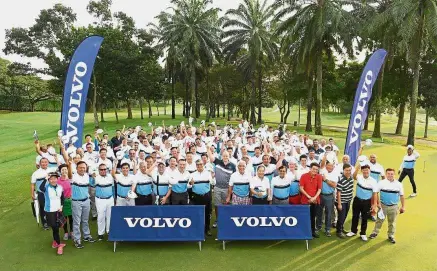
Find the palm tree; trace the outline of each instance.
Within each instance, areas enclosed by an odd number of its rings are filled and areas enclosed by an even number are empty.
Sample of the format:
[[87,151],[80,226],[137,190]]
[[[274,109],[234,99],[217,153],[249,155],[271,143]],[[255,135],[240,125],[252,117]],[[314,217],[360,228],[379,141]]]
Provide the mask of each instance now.
[[381,14],[389,7],[393,0],[377,0],[373,10],[367,17],[367,23],[363,24],[368,26],[362,30],[363,38],[370,43],[366,46],[373,51],[377,49],[374,47],[379,47],[383,48],[387,51],[388,55],[387,59],[382,66],[378,80],[374,104],[375,110],[375,122],[372,137],[377,138],[381,138],[381,114],[383,85],[385,72],[392,68],[396,51],[396,44],[397,40],[396,33],[396,28],[393,22],[383,24],[384,17]]
[[[220,56],[220,39],[221,29],[217,22],[218,18],[218,9],[208,7],[211,2],[210,0],[173,0],[170,2],[174,5],[171,9],[172,13],[163,12],[158,16],[159,22],[159,43],[164,47],[167,54],[168,67],[175,67],[176,57],[181,64],[184,70],[187,89],[191,89],[191,95],[187,99],[187,111],[186,117],[189,116],[190,99],[195,101],[194,110],[196,118],[200,116],[200,109],[197,92],[198,79],[196,77],[196,69],[201,68],[207,58],[210,64],[214,58]],[[172,72],[174,77],[175,72],[174,69]]]
[[275,5],[268,5],[266,0],[260,3],[260,0],[244,0],[237,9],[231,9],[226,12],[226,17],[223,26],[225,30],[224,37],[224,53],[229,61],[235,61],[238,66],[242,71],[246,80],[251,82],[252,86],[251,111],[251,122],[256,123],[255,111],[256,89],[258,87],[258,123],[262,122],[262,86],[263,66],[266,58],[271,61],[275,59],[278,55],[277,48],[271,28],[271,24],[275,14]]
[[349,55],[353,55],[353,41],[356,31],[358,17],[354,16],[354,13],[344,9],[347,5],[352,6],[354,10],[358,10],[364,5],[357,1],[339,0],[288,0],[276,16],[277,20],[282,20],[279,25],[276,33],[283,36],[283,45],[289,48],[287,50],[292,58],[301,69],[311,74],[315,69],[315,74],[317,90],[316,99],[315,122],[315,133],[322,136],[322,123],[321,119],[322,99],[322,82],[323,78],[322,67],[322,59],[324,54],[331,56],[334,52],[341,53],[347,52]]
[[416,121],[416,113],[418,97],[418,92],[421,64],[422,59],[430,45],[437,49],[437,0],[396,0],[390,4],[386,11],[380,14],[380,25],[383,27],[392,25],[396,27],[397,42],[400,52],[405,52],[408,61],[414,75],[411,93],[410,110],[410,119],[407,144],[414,144],[415,129]]

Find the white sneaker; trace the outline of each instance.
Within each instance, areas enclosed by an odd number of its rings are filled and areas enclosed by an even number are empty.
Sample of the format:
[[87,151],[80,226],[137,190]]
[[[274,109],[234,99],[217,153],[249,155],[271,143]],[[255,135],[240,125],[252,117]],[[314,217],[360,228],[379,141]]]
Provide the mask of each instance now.
[[63,239],[64,240],[68,240],[69,238],[69,237],[68,233],[65,233]]
[[412,197],[416,197],[418,195],[415,193],[413,193],[409,196]]
[[360,235],[360,238],[364,241],[368,241],[368,239],[366,235]]
[[356,235],[356,233],[350,232],[349,232],[345,235],[348,237],[352,237]]

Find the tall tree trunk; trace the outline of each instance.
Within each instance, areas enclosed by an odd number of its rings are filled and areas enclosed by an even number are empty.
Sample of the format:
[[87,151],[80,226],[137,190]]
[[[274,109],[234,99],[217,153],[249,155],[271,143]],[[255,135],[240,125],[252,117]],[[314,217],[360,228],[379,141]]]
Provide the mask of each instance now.
[[372,137],[377,138],[381,138],[381,118],[382,98],[383,84],[386,62],[384,62],[381,70],[379,79],[375,102],[376,109],[374,129]]
[[232,109],[228,103],[227,108],[227,121],[230,121],[231,117],[231,113]]
[[[175,119],[175,73],[173,68],[172,77],[172,89],[171,98],[172,114],[172,119]],[[183,115],[185,115],[184,113]]]
[[312,73],[311,75],[308,80],[309,80],[308,85],[307,105],[307,119],[305,131],[308,132],[312,132],[312,109],[313,99],[312,95],[314,84],[314,79]]
[[258,75],[258,116],[257,123],[260,124],[261,124],[262,120],[262,67],[260,62],[259,66]]
[[97,110],[97,88],[96,77],[94,73],[93,76],[93,99],[92,104],[93,110],[94,122],[94,126],[95,128],[99,128],[99,122]]
[[416,116],[418,93],[419,82],[420,74],[420,66],[421,58],[424,27],[425,11],[424,13],[423,6],[419,11],[421,16],[418,23],[418,29],[419,29],[417,38],[412,42],[418,42],[416,47],[418,51],[412,54],[416,54],[413,58],[415,62],[413,71],[414,73],[412,91],[411,95],[410,110],[410,119],[409,128],[408,132],[407,145],[414,145],[415,136]]
[[117,108],[117,103],[115,100],[114,105],[114,107],[116,119],[116,123],[119,123],[119,120]]
[[428,133],[429,117],[429,108],[426,108],[425,110],[426,114],[425,121],[425,125],[424,138],[428,138]]
[[156,101],[155,104],[157,111],[157,116],[160,116],[159,107],[159,105]]
[[301,114],[301,103],[302,99],[300,97],[299,102],[298,117],[298,128],[300,126]]
[[152,108],[150,100],[147,100],[148,106],[148,117],[151,118],[153,114],[152,113]]
[[315,134],[318,135],[323,135],[322,128],[321,114],[322,104],[322,82],[323,78],[322,71],[322,56],[323,56],[322,52],[319,52],[319,54],[317,58],[317,91],[316,100],[315,121]]
[[139,100],[140,110],[141,119],[143,120],[144,119],[143,114],[143,98],[142,96]]
[[287,110],[284,117],[284,123],[285,123],[289,122],[287,121],[290,113],[291,105],[291,101],[289,100],[287,104]]
[[198,83],[196,79],[195,84],[195,99],[196,104],[195,117],[198,118],[200,117],[200,105],[198,89]]
[[182,113],[185,118],[186,114],[186,100],[187,99],[183,98],[183,104],[182,108],[183,112]]
[[127,119],[132,119],[133,117],[131,105],[131,103],[130,99],[128,99],[126,100],[127,104],[127,112],[128,114]]
[[217,113],[216,115],[218,119],[220,116],[220,105],[221,104],[217,103],[217,109],[216,107]]
[[251,80],[252,84],[252,89],[251,102],[250,104],[251,108],[250,121],[252,124],[256,124],[255,108],[256,94],[256,89],[255,84],[253,80]]
[[189,104],[190,99],[189,82],[189,81],[187,78],[185,83],[186,91],[186,112],[185,117],[188,118],[189,118],[190,114],[190,102]]
[[395,134],[400,135],[402,134],[403,125],[405,112],[406,103],[406,99],[402,99],[402,101],[399,107],[398,121],[397,124]]
[[223,104],[222,107],[222,117],[225,118],[226,116],[226,104]]
[[167,105],[167,99],[164,99],[164,115],[167,115],[167,109],[166,111]]
[[206,72],[206,88],[207,102],[205,107],[206,109],[206,122],[209,122],[210,120],[210,101],[209,84],[209,69],[207,69]]
[[104,117],[104,111],[103,104],[100,100],[100,120],[101,122],[105,122]]

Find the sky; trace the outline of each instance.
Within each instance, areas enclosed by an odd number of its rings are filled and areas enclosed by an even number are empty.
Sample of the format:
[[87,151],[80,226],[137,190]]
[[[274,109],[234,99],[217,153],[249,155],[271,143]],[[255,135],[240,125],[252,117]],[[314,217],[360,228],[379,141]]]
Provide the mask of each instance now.
[[[40,10],[51,8],[56,3],[61,3],[66,6],[71,7],[77,15],[77,20],[76,24],[79,26],[86,26],[93,22],[93,18],[87,13],[86,8],[89,0],[10,0],[6,1],[2,1],[2,8],[0,8],[0,57],[13,61],[25,63],[29,62],[34,66],[39,68],[44,67],[44,63],[36,59],[25,58],[15,55],[4,56],[3,50],[5,41],[5,29],[9,29],[15,27],[28,27],[32,25],[39,14]],[[113,0],[112,12],[120,11],[124,12],[135,20],[137,27],[142,28],[146,28],[148,23],[154,22],[154,17],[170,6],[170,0]],[[212,5],[224,10],[237,7],[241,0],[214,0]]]
[[[87,13],[86,8],[89,0],[3,0],[2,7],[0,10],[0,57],[5,58],[13,62],[18,62],[25,63],[30,62],[36,68],[42,68],[46,66],[42,60],[25,58],[17,55],[11,55],[5,56],[3,51],[5,40],[5,29],[9,29],[15,27],[22,27],[26,28],[34,24],[35,20],[42,9],[52,8],[55,3],[61,3],[66,6],[71,7],[77,15],[77,20],[76,24],[79,26],[86,26],[93,22],[93,18]],[[146,28],[149,22],[154,22],[154,17],[164,10],[171,6],[170,0],[113,0],[112,12],[123,11],[134,19],[138,28]],[[238,7],[242,0],[213,0],[213,6],[220,8],[224,12],[229,9]],[[275,0],[266,0],[272,2]]]

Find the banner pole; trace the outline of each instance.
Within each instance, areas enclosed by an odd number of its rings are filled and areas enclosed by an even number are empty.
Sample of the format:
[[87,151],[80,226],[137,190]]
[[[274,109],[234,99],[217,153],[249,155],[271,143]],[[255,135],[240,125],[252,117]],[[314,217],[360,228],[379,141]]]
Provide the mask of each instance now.
[[114,241],[114,247],[113,250],[115,254],[116,251],[116,241]]
[[198,243],[199,247],[199,251],[203,250],[202,249],[202,244],[200,240]]
[[224,239],[222,242],[222,247],[224,251],[226,248]]
[[308,252],[309,248],[309,243],[307,239],[306,241],[306,249]]

